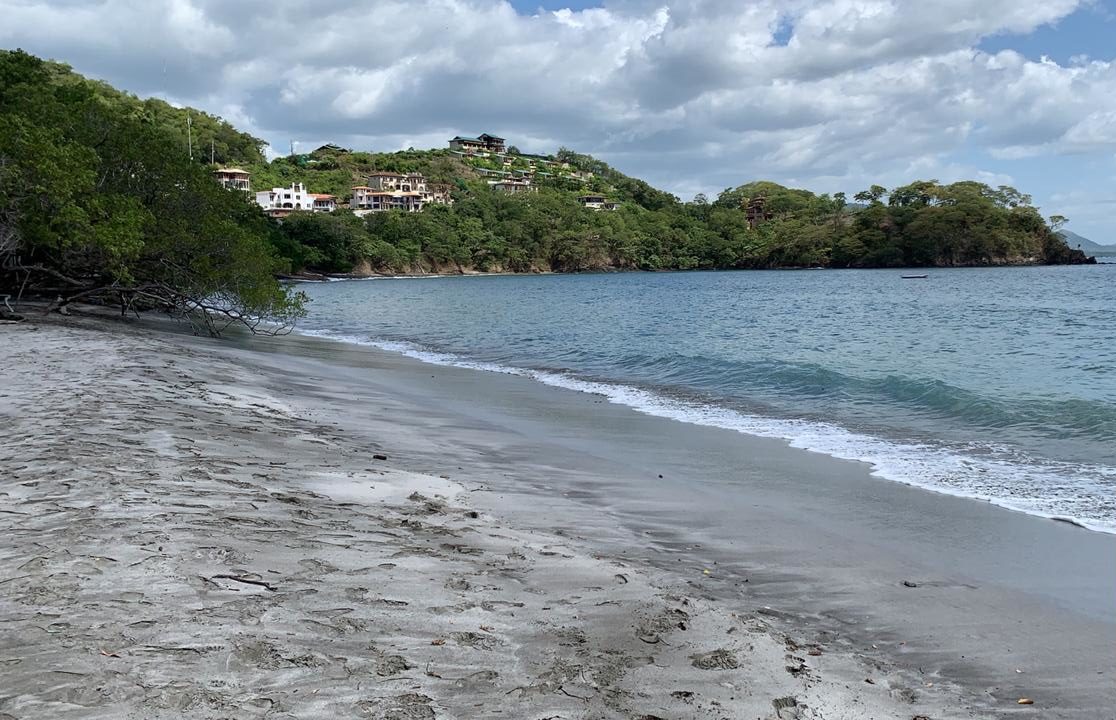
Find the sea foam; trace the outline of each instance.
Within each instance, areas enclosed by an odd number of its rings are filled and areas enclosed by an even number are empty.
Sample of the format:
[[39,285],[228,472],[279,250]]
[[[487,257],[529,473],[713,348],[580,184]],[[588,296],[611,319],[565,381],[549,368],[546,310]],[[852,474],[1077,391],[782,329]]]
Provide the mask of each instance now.
[[[1116,468],[1051,461],[1014,462],[990,446],[976,447],[973,455],[965,454],[954,448],[925,443],[901,442],[875,437],[825,422],[761,416],[709,403],[669,397],[664,393],[629,385],[583,378],[571,373],[528,369],[475,360],[453,354],[426,349],[417,344],[308,329],[300,334],[381,349],[432,364],[524,377],[554,387],[592,394],[648,415],[784,441],[794,448],[869,465],[873,476],[946,494],[984,501],[1015,511],[1066,521],[1091,530],[1116,534]],[[1072,499],[1057,491],[1069,484],[1075,489]]]

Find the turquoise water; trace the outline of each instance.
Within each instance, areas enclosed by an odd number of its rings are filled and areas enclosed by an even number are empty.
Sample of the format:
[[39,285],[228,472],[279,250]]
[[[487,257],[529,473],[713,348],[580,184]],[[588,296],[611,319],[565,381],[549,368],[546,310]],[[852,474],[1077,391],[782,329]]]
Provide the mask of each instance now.
[[302,285],[314,302],[300,331],[402,352],[423,360],[526,375],[546,383],[599,394],[647,413],[783,439],[798,447],[868,463],[883,478],[992,501],[1025,512],[1074,519],[1095,530],[1116,531],[1116,265],[1074,267],[930,270],[927,280],[903,280],[899,271],[817,271],[381,279]]

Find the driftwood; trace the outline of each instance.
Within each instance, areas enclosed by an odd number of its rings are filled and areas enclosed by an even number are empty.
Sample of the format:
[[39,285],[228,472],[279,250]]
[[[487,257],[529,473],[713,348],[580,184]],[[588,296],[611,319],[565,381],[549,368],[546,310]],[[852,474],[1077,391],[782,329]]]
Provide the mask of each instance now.
[[263,587],[269,591],[274,592],[278,589],[265,581],[256,579],[245,576],[226,574],[216,574],[210,578],[211,581],[215,579],[226,579],[241,583],[254,585]]
[[10,304],[12,300],[19,303],[32,275],[47,276],[58,283],[47,286],[33,286],[36,295],[55,298],[44,307],[44,315],[55,311],[66,316],[70,305],[80,302],[119,307],[122,318],[133,313],[137,318],[142,311],[157,311],[189,323],[195,334],[219,335],[233,325],[245,327],[254,334],[283,335],[290,333],[294,327],[290,324],[270,324],[262,317],[245,312],[232,293],[218,291],[207,296],[191,293],[164,283],[157,282],[134,285],[125,285],[115,282],[100,284],[67,276],[47,267],[35,265],[9,265],[4,269],[11,273],[17,273],[24,278],[17,295],[3,295],[5,309],[0,309],[0,317],[7,319],[22,319]]

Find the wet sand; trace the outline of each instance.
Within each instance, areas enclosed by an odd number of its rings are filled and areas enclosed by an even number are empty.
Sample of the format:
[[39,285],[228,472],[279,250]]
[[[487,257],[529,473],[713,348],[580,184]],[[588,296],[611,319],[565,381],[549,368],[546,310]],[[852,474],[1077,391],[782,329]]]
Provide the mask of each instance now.
[[1116,575],[1113,538],[868,477],[864,468],[739,435],[674,423],[517,378],[430,366],[365,349],[294,337],[246,342],[212,341],[88,320],[0,326],[0,359],[7,370],[0,392],[3,451],[0,455],[0,718],[359,717],[388,718],[795,718],[1112,717],[1116,701],[1116,603],[1103,589]]

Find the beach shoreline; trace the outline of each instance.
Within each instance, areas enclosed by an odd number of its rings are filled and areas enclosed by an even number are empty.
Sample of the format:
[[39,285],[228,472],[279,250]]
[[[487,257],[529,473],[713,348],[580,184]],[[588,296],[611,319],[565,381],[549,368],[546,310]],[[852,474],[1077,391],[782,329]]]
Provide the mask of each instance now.
[[[297,335],[345,344],[354,344],[407,357],[435,367],[449,367],[522,377],[554,387],[604,398],[609,402],[627,406],[641,413],[684,423],[733,431],[751,437],[771,438],[795,448],[840,460],[864,463],[874,476],[936,493],[993,504],[1003,509],[1070,525],[1085,530],[1116,535],[1116,525],[1021,505],[1012,500],[918,479],[920,469],[926,474],[937,475],[916,467],[905,467],[894,461],[896,455],[887,442],[816,419],[809,423],[813,438],[803,439],[803,422],[748,414],[708,403],[679,398],[657,388],[591,379],[560,370],[539,370],[474,360],[465,355],[429,350],[409,341],[380,341],[331,332],[295,329]],[[924,454],[942,452],[940,448],[908,444],[903,449]],[[856,439],[854,450],[832,440],[833,436]],[[874,454],[866,449],[872,444],[887,448]]]
[[[607,458],[625,451],[568,440],[579,452],[557,443],[600,402],[589,396],[555,401],[560,391],[478,381],[467,372],[303,338],[216,341],[87,318],[0,325],[9,380],[0,397],[12,451],[0,463],[5,479],[3,561],[6,692],[0,710],[12,717],[322,717],[759,717],[763,718],[988,717],[1028,710],[1015,702],[1028,691],[1045,717],[1097,717],[1111,695],[1112,654],[1080,647],[1081,666],[1031,679],[1003,657],[1004,683],[992,689],[963,662],[914,663],[917,632],[902,641],[881,624],[874,648],[860,628],[836,633],[826,607],[810,622],[801,612],[811,577],[790,588],[780,558],[738,546],[736,566],[715,541],[695,548],[701,528],[676,527],[677,551],[667,555],[669,517],[657,522],[647,507],[602,507],[599,498],[625,477]],[[1088,605],[1071,609],[1073,631],[1112,631],[1110,617],[1090,618]],[[956,593],[919,577],[908,587],[886,578],[889,594]],[[720,442],[716,434],[693,428],[679,442]],[[460,391],[482,389],[501,398],[485,407]],[[506,416],[512,406],[526,409],[513,437]],[[1041,614],[1050,598],[1027,598]],[[454,403],[475,405],[467,416]],[[970,627],[972,635],[1001,629]]]

